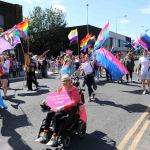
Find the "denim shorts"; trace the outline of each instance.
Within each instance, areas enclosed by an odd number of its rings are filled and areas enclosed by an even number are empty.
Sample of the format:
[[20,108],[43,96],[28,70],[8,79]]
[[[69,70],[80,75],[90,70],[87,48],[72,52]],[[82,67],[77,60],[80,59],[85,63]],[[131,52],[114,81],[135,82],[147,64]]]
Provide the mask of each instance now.
[[150,70],[148,71],[142,71],[140,75],[140,79],[143,80],[150,80]]

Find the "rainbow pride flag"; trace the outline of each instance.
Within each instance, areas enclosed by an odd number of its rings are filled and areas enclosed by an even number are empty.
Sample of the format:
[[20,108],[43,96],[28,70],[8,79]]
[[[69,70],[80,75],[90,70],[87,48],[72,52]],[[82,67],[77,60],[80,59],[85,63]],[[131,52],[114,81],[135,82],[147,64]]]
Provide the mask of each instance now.
[[81,50],[86,51],[86,49],[87,49],[92,46],[93,43],[94,45],[95,41],[95,36],[92,36],[92,34],[87,34],[86,37],[81,40],[80,44]]
[[15,26],[15,30],[13,31],[13,35],[17,36],[21,38],[24,38],[28,36],[28,19],[27,18],[22,22],[20,23]]
[[95,50],[101,47],[104,43],[109,37],[109,21],[101,30],[98,37],[96,43],[95,41],[94,50]]

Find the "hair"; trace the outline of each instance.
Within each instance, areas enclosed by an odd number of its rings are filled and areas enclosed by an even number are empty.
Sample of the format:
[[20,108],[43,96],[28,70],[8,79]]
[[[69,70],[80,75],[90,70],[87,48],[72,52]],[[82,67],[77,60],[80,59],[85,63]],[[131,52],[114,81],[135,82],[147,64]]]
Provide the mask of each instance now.
[[64,75],[61,77],[61,81],[67,81],[65,80],[70,81],[71,81],[71,77],[68,75]]

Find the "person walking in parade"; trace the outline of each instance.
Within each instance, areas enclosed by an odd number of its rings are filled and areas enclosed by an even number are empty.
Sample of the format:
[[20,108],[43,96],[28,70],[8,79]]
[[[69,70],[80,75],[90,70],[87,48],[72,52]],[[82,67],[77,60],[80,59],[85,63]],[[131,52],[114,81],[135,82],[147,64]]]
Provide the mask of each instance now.
[[[150,58],[148,56],[148,50],[144,50],[143,52],[143,56],[139,58],[139,62],[137,74],[139,74],[140,71],[140,76],[143,88],[143,93],[141,94],[146,94],[147,92],[147,89],[148,91],[149,93],[150,91]],[[148,90],[147,88],[146,90],[146,86],[146,82],[147,80]]]
[[82,70],[84,71],[84,79],[83,86],[86,84],[88,88],[88,93],[89,97],[88,99],[89,103],[92,99],[94,99],[95,94],[94,91],[94,90],[98,89],[97,88],[94,78],[94,65],[96,58],[96,56],[94,56],[94,60],[92,61],[90,61],[90,58],[88,54],[86,54],[85,57],[85,62],[82,64],[81,69]]
[[32,54],[27,54],[25,57],[25,64],[27,76],[27,84],[28,90],[32,90],[32,84],[33,82],[36,86],[36,89],[38,87],[38,83],[36,79],[35,74],[36,64],[32,58]]

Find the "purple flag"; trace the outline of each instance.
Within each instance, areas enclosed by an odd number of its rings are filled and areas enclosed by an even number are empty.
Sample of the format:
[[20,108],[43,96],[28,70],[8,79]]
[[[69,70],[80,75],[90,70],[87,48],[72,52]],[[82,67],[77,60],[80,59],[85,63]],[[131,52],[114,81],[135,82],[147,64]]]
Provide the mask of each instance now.
[[19,43],[21,43],[20,38],[16,36],[13,36],[15,35],[8,33],[10,32],[5,32],[5,34],[2,34],[0,37],[0,55],[3,51],[7,50],[12,49]]

